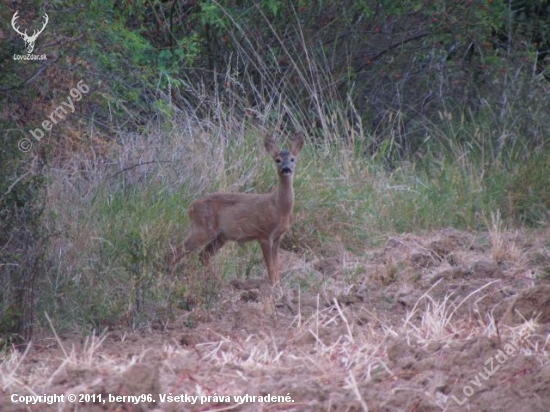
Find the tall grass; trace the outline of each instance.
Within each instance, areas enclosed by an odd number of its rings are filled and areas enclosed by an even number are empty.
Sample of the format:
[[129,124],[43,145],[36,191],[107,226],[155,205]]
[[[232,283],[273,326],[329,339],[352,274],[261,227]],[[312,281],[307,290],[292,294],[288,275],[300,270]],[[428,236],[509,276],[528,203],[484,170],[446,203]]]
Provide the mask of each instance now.
[[[193,259],[175,278],[168,275],[166,259],[171,249],[183,241],[188,224],[186,209],[195,198],[212,191],[267,193],[277,182],[274,166],[261,145],[264,134],[273,133],[282,142],[291,131],[308,131],[307,143],[299,158],[295,180],[295,221],[282,246],[305,255],[306,259],[327,253],[336,244],[359,255],[388,233],[432,230],[449,226],[472,230],[485,229],[488,217],[498,212],[509,225],[546,223],[550,197],[550,149],[546,146],[530,147],[529,136],[548,132],[542,110],[538,112],[538,124],[523,125],[521,102],[505,107],[497,114],[488,106],[477,111],[439,113],[439,120],[421,118],[414,127],[424,136],[423,143],[407,156],[399,151],[396,134],[403,133],[403,118],[388,112],[388,126],[382,136],[366,128],[351,101],[339,98],[330,74],[319,60],[307,55],[300,61],[288,50],[288,58],[309,96],[294,94],[293,88],[276,84],[260,57],[244,47],[237,51],[238,58],[252,62],[263,77],[265,89],[255,97],[263,102],[262,109],[250,106],[239,90],[255,88],[228,74],[228,87],[221,92],[205,96],[201,85],[186,84],[186,91],[201,101],[201,108],[179,108],[166,97],[158,102],[155,119],[140,134],[121,134],[102,156],[76,155],[51,170],[48,202],[49,224],[58,234],[50,250],[55,269],[44,277],[40,305],[60,322],[98,327],[127,323],[133,326],[167,321],[174,309],[213,304],[220,289],[216,281],[207,277]],[[257,246],[232,246],[225,247],[216,258],[217,271],[225,279],[253,275],[265,276]],[[309,98],[311,115],[299,102]],[[514,85],[504,93],[514,94]],[[309,119],[317,119],[314,127]]]
[[[113,146],[108,158],[90,163],[80,159],[52,171],[48,209],[58,235],[50,254],[55,257],[56,271],[45,279],[52,294],[44,295],[43,307],[65,321],[100,327],[125,321],[136,326],[155,319],[166,321],[173,309],[214,303],[220,286],[214,283],[207,286],[208,277],[194,260],[175,278],[168,276],[166,259],[170,249],[183,241],[188,224],[187,206],[200,195],[214,191],[267,193],[277,182],[274,165],[262,146],[262,136],[269,131],[257,125],[238,125],[224,133],[218,128],[206,128],[199,122],[190,128],[185,119],[175,117],[168,131],[152,128],[141,135],[120,137],[123,144]],[[508,164],[501,160],[490,165],[461,148],[453,148],[453,156],[427,154],[421,159],[398,162],[389,170],[385,161],[374,161],[360,150],[354,150],[343,142],[317,147],[311,139],[300,155],[295,178],[296,205],[294,223],[282,244],[284,248],[305,254],[306,259],[326,254],[336,244],[359,255],[389,233],[431,230],[449,226],[473,230],[486,228],[487,217],[499,211],[510,224],[526,221],[534,223],[544,220],[544,184],[548,184],[548,175],[544,176],[544,152],[527,156],[522,164]],[[225,247],[216,259],[217,272],[225,279],[247,276],[265,276],[259,248],[254,245]]]

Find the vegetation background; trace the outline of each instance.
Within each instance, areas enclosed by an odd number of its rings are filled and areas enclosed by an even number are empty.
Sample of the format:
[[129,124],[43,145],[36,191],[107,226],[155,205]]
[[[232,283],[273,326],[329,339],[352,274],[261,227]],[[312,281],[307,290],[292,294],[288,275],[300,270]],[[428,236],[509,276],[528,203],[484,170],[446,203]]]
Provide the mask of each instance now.
[[[263,135],[273,130],[281,141],[296,130],[309,136],[297,170],[295,221],[282,246],[307,258],[334,253],[336,246],[359,253],[389,233],[418,232],[446,227],[470,230],[484,229],[496,221],[507,227],[536,227],[547,223],[550,200],[549,94],[550,4],[539,0],[288,1],[282,0],[229,1],[177,0],[0,1],[0,129],[3,136],[0,155],[0,343],[26,341],[53,318],[59,328],[99,329],[116,325],[142,326],[170,320],[172,309],[214,305],[221,285],[197,279],[192,268],[175,278],[166,274],[166,252],[183,238],[187,224],[186,207],[199,195],[213,190],[265,192],[276,182],[272,165],[260,146]],[[227,279],[263,273],[256,245],[228,249],[218,262],[218,269]],[[91,89],[39,143],[30,135],[67,97],[81,79]],[[50,21],[36,43],[34,54],[47,54],[46,61],[18,61],[12,55],[25,53],[23,41],[9,25],[16,10],[21,28],[39,28],[45,12]],[[306,278],[285,279],[285,288],[314,287]],[[34,146],[28,153],[17,149],[21,138],[29,138]]]

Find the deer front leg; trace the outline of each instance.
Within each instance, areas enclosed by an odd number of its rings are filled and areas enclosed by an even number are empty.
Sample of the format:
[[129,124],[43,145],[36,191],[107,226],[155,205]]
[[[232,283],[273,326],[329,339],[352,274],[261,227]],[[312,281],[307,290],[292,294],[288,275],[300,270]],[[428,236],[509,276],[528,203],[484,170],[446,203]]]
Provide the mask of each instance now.
[[268,277],[271,284],[274,285],[276,281],[276,277],[274,264],[273,257],[273,241],[269,238],[264,239],[259,239],[260,246],[261,246],[268,273]]
[[272,252],[272,257],[274,269],[274,281],[271,283],[276,283],[280,281],[279,260],[279,249],[281,237],[278,238],[273,241]]

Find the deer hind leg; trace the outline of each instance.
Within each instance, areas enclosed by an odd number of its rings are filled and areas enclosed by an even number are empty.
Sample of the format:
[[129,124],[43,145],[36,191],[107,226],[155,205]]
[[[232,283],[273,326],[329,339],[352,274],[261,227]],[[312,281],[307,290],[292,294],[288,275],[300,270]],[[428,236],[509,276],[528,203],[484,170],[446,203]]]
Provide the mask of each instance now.
[[199,256],[200,261],[204,266],[209,265],[211,259],[215,254],[220,249],[225,245],[226,241],[220,236],[216,237],[207,244],[201,252]]
[[216,271],[212,265],[210,261],[217,251],[223,247],[226,242],[227,241],[218,236],[208,243],[200,253],[199,258],[200,261],[203,266],[206,267],[208,275],[211,279],[219,280]]
[[182,246],[176,247],[172,252],[172,256],[170,260],[170,272],[172,275],[181,264],[184,257],[204,245],[210,242],[214,238],[216,237],[216,233],[212,230],[205,230],[198,225],[192,224],[190,231]]
[[175,247],[171,246],[171,249],[168,256],[168,273],[173,276],[179,267],[181,262],[184,255],[184,251],[182,247],[179,246]]

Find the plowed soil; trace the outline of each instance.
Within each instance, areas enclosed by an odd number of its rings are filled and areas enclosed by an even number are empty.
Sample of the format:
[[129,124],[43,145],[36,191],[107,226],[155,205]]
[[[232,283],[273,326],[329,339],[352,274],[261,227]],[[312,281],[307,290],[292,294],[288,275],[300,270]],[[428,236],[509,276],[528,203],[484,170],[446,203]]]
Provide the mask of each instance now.
[[[177,312],[174,321],[136,332],[116,328],[94,338],[67,334],[38,340],[24,353],[2,353],[0,410],[5,411],[227,411],[515,411],[546,412],[550,410],[550,240],[548,232],[471,233],[448,229],[420,236],[406,235],[388,237],[380,248],[365,251],[361,256],[343,251],[309,259],[283,250],[283,285],[271,289],[264,279],[237,279],[223,284],[214,307]],[[26,405],[12,402],[11,395],[88,394],[88,402]],[[148,395],[152,397],[136,403],[122,398],[109,400],[109,395]],[[182,396],[170,402],[168,396]]]

